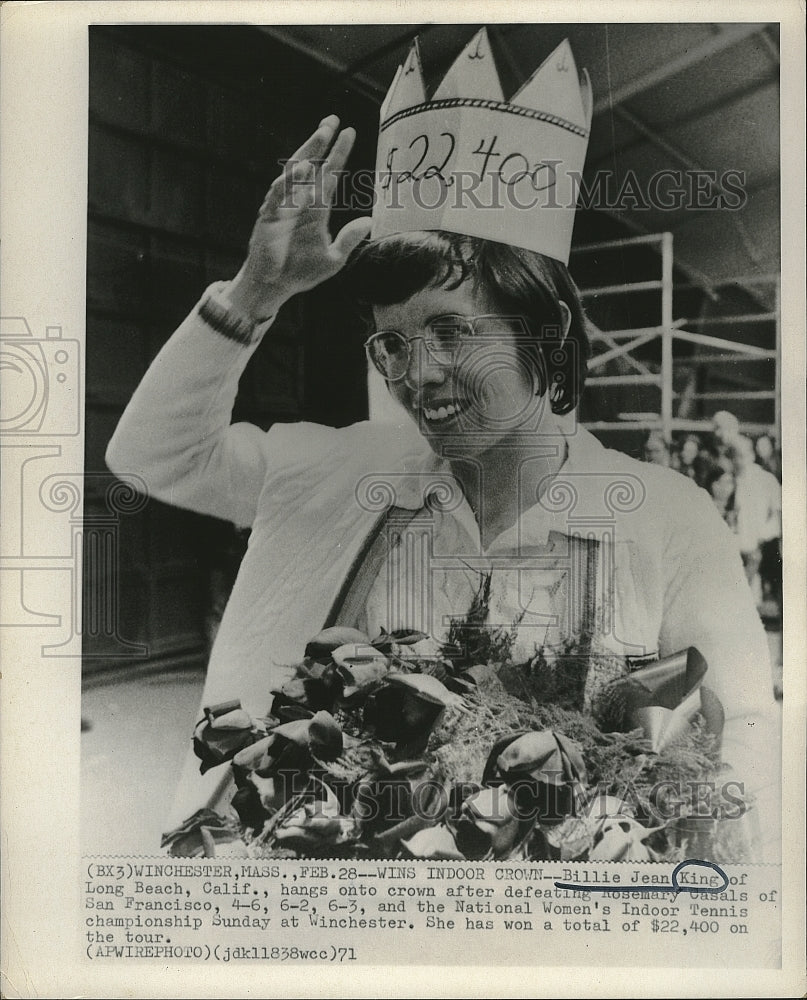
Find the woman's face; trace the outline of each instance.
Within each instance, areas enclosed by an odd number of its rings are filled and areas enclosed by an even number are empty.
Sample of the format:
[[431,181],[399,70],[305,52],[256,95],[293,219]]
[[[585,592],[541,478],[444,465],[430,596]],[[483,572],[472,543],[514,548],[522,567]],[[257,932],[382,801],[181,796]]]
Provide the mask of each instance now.
[[[441,455],[449,445],[452,452],[470,455],[509,441],[524,433],[538,431],[544,413],[549,413],[548,398],[536,395],[539,381],[517,344],[528,339],[515,322],[488,318],[497,312],[491,301],[474,293],[473,286],[467,282],[454,289],[425,288],[401,303],[374,307],[376,330],[396,330],[410,341],[410,363],[406,376],[398,381],[388,382],[389,391],[414,421],[435,452]],[[433,335],[436,321],[452,316],[472,319],[482,316],[487,317],[475,324],[475,335],[461,343],[452,362],[435,358],[422,338]]]

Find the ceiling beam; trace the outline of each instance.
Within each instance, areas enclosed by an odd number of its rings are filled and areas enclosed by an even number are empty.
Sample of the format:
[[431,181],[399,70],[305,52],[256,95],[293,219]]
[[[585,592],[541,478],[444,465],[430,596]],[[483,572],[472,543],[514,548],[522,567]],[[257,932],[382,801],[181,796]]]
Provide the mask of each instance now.
[[[768,87],[778,83],[778,73],[742,87],[713,101],[702,104],[683,115],[664,118],[664,130],[670,132],[697,123],[711,114],[730,107]],[[595,170],[607,162],[611,162],[614,156],[621,155],[642,144],[645,140],[643,134],[632,138],[618,146],[613,147],[598,159],[588,164],[586,168]]]
[[[283,28],[272,25],[259,25],[259,30],[290,48],[307,56],[329,69],[341,77],[346,75],[349,69],[345,62],[335,58],[322,48],[313,48],[306,42],[287,32]],[[359,72],[351,77],[351,82],[357,92],[379,103],[383,98],[386,89],[364,74]]]
[[[669,212],[666,228],[670,231],[675,232],[686,227],[690,220],[696,220],[714,211],[708,208],[687,208],[680,212]],[[775,190],[779,191],[781,186],[781,177],[779,172],[762,177],[756,184],[745,186],[742,190],[747,200],[766,191]],[[756,264],[760,263],[759,259],[754,259]]]
[[764,31],[765,24],[734,24],[724,27],[712,38],[700,45],[686,50],[683,54],[628,82],[594,103],[594,115],[600,114],[616,107],[629,99],[702,62],[747,38]]
[[[650,142],[687,169],[694,172],[703,173],[704,168],[681,150],[635,116],[624,107],[614,107],[614,113],[625,120],[637,131],[646,137]],[[753,263],[759,263],[757,250],[737,213],[733,211],[731,218],[741,240],[744,249]],[[725,197],[731,197],[719,180],[709,178],[710,187]]]

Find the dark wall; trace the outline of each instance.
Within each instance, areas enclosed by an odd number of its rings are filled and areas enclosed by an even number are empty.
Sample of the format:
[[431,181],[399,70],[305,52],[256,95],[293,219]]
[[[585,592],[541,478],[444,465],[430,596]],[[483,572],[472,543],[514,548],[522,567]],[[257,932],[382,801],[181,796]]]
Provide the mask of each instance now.
[[[115,518],[115,553],[100,559],[88,540],[85,545],[85,669],[89,671],[135,663],[204,663],[214,623],[228,591],[246,539],[229,525],[150,501],[138,513],[118,514],[107,509],[104,451],[124,407],[152,358],[212,280],[232,278],[240,267],[258,206],[279,168],[277,161],[290,155],[326,112],[334,111],[353,124],[366,123],[355,161],[371,164],[377,109],[315,64],[250,27],[161,26],[97,27],[90,28],[90,61],[86,380],[85,526]],[[288,304],[244,373],[234,419],[250,420],[266,428],[276,421],[311,419],[342,426],[367,416],[361,333],[333,284]],[[145,644],[149,653],[132,657],[130,643]]]

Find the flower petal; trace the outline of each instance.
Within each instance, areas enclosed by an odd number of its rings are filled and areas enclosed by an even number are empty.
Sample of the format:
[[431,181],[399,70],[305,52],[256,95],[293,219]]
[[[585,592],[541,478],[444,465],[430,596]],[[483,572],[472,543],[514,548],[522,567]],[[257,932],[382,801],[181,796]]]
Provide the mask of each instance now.
[[324,629],[308,642],[305,648],[305,656],[317,660],[329,660],[334,650],[347,644],[366,644],[370,641],[368,636],[356,629],[343,626],[332,626]]
[[465,860],[465,856],[458,849],[454,836],[446,826],[442,825],[421,830],[415,833],[410,839],[401,841],[402,846],[415,858],[442,860]]

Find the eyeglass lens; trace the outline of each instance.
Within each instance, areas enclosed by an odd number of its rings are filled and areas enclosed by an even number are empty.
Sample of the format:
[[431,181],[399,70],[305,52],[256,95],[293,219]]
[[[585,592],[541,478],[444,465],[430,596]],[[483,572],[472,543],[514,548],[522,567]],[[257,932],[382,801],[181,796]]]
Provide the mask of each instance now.
[[408,339],[396,331],[380,331],[370,338],[367,347],[372,362],[382,375],[389,380],[396,380],[404,377],[409,367],[414,341],[422,339],[433,361],[438,364],[450,364],[454,361],[458,347],[463,340],[473,335],[473,328],[470,322],[460,317],[442,317],[429,323],[426,336]]

